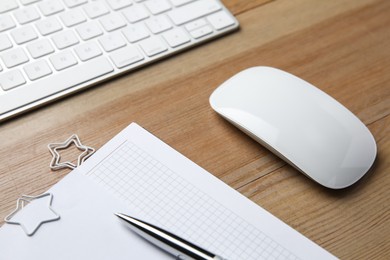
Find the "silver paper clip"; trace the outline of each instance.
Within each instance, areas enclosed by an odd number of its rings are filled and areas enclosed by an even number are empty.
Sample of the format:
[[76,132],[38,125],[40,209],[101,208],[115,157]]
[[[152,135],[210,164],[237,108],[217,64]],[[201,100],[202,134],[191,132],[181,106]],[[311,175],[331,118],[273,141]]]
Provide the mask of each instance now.
[[[65,142],[61,143],[52,143],[48,145],[48,148],[53,157],[49,165],[52,170],[57,170],[61,169],[66,168],[74,169],[79,166],[95,152],[95,149],[91,147],[83,145],[80,140],[78,136],[74,133],[72,136],[68,138]],[[76,166],[74,163],[68,161],[66,162],[60,162],[61,157],[58,151],[59,150],[63,150],[68,148],[72,143],[82,152],[78,157]]]
[[[23,195],[19,198],[17,200],[17,204],[15,210],[5,217],[4,220],[6,223],[20,225],[26,234],[26,235],[31,236],[37,231],[40,226],[44,223],[55,221],[60,219],[60,215],[59,215],[55,212],[51,206],[53,198],[53,195],[50,193],[43,193],[43,194],[36,196]],[[27,228],[27,226],[20,221],[15,221],[11,220],[16,214],[18,212],[25,207],[25,203],[29,203],[33,201],[34,200],[40,199],[49,196],[48,210],[50,210],[51,216],[36,222],[32,227]]]

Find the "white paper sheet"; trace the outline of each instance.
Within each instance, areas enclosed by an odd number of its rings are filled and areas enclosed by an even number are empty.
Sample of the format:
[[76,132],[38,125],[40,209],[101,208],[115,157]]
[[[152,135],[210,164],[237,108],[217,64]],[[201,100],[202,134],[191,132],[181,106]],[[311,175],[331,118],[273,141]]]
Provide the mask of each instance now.
[[[43,225],[33,237],[27,237],[18,226],[5,224],[0,230],[0,259],[78,259],[172,259],[164,253],[132,233],[116,219],[112,212],[125,213],[162,227],[186,239],[226,258],[233,259],[334,259],[335,257],[288,226],[269,213],[246,198],[137,125],[133,123],[103,147],[84,164],[51,189],[54,196],[53,207],[61,216],[61,220]],[[6,246],[19,244],[19,247]]]
[[[173,259],[157,248],[152,246],[146,241],[137,236],[125,227],[113,213],[120,211],[126,211],[130,213],[131,209],[106,191],[75,170],[67,176],[50,190],[53,195],[52,207],[61,216],[60,220],[44,224],[30,237],[26,235],[19,225],[4,224],[0,230],[0,260],[37,259],[66,260],[73,259],[119,259]],[[24,219],[34,215],[39,208],[35,208],[33,201],[19,213]]]

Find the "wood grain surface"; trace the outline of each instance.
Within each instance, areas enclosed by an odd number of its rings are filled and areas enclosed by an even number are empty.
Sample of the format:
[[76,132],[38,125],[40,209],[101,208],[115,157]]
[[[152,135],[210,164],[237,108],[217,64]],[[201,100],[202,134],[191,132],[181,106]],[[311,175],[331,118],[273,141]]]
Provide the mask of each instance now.
[[[70,172],[66,170],[51,172],[49,168],[50,155],[46,145],[52,142],[63,141],[74,133],[79,135],[83,143],[96,148],[100,147],[133,121],[139,124],[238,191],[341,259],[390,259],[390,143],[389,139],[390,121],[390,1],[386,0],[252,0],[224,0],[225,5],[237,16],[241,26],[240,30],[216,40],[61,100],[0,124],[0,218],[2,219],[14,209],[16,200],[21,194],[41,194]],[[321,187],[298,172],[220,117],[209,106],[208,99],[213,90],[231,76],[246,68],[259,65],[274,66],[290,72],[312,83],[338,100],[359,117],[373,133],[378,147],[378,156],[372,171],[350,188],[335,191]]]

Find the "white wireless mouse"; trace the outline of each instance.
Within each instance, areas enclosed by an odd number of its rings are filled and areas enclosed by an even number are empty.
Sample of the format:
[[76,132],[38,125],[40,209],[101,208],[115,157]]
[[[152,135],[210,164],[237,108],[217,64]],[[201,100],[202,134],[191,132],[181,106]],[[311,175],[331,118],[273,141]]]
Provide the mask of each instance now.
[[293,75],[278,69],[267,67],[254,67],[245,70],[233,76],[216,89],[210,97],[210,104],[215,111],[291,165],[318,183],[328,188],[337,189],[348,187],[360,179],[371,167],[375,160],[377,151],[375,141],[372,135],[365,125],[350,111],[334,99],[311,84]]

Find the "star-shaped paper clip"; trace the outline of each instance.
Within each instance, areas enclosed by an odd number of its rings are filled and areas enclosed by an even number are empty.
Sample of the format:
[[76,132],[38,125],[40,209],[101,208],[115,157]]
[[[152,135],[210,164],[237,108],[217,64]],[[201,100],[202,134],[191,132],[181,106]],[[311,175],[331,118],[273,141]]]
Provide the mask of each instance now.
[[[57,170],[61,169],[66,168],[74,169],[81,165],[84,161],[90,157],[95,151],[92,147],[86,146],[82,144],[79,138],[76,134],[73,134],[72,136],[68,138],[65,142],[61,143],[52,143],[48,145],[49,150],[53,157],[50,163],[50,168],[53,170]],[[76,166],[74,163],[68,161],[64,162],[60,162],[61,157],[59,153],[58,154],[58,150],[63,150],[68,148],[72,143],[81,151],[83,151],[78,157]]]
[[[53,198],[53,195],[50,193],[46,193],[36,196],[23,195],[17,199],[17,204],[15,210],[3,219],[6,223],[20,225],[26,234],[26,235],[31,236],[37,231],[40,226],[44,223],[55,221],[60,219],[60,215],[55,212],[51,206]],[[47,205],[44,200],[40,202],[43,205],[40,205],[42,208],[38,208],[37,214],[28,218],[28,219],[24,216],[16,215],[19,211],[25,207],[26,203],[29,203],[35,200],[42,199],[46,197],[47,197],[48,203]],[[41,206],[45,205],[44,207]]]

